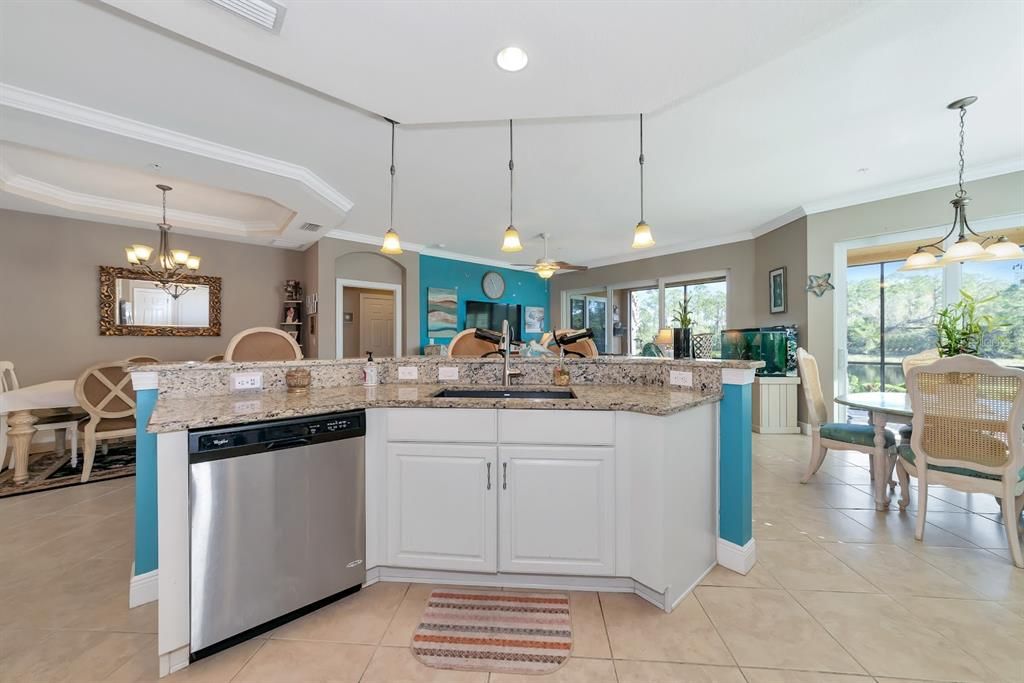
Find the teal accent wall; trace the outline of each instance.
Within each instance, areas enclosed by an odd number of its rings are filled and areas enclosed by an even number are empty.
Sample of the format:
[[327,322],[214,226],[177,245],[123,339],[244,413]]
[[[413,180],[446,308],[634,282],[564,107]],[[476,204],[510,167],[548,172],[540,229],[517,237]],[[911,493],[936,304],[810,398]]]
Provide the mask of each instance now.
[[752,538],[752,475],[751,384],[724,384],[723,389],[723,398],[720,405],[720,448],[719,537],[741,547]]
[[146,432],[146,426],[157,401],[158,389],[136,390],[136,479],[134,572],[136,576],[155,570],[158,566],[157,515],[157,465],[156,461],[157,435]]
[[[548,282],[534,273],[430,256],[420,256],[420,325],[421,347],[429,343],[427,324],[427,289],[433,287],[456,289],[458,298],[458,330],[465,329],[465,310],[467,301],[485,301],[543,307],[545,311],[546,327],[551,328]],[[497,271],[503,276],[506,285],[505,294],[502,298],[493,300],[488,298],[482,290],[482,277],[489,271]],[[523,339],[540,339],[540,334],[524,334]],[[436,339],[436,343],[447,343],[448,339]]]

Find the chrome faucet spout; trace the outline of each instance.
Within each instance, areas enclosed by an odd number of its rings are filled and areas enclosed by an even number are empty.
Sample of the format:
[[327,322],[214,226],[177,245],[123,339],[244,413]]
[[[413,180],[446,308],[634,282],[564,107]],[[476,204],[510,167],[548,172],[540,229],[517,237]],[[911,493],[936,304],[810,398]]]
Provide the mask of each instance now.
[[504,362],[503,373],[503,386],[511,386],[511,378],[521,376],[522,372],[519,370],[514,370],[510,369],[510,360],[512,348],[518,344],[512,339],[510,326],[507,319],[502,321],[502,331],[500,347]]

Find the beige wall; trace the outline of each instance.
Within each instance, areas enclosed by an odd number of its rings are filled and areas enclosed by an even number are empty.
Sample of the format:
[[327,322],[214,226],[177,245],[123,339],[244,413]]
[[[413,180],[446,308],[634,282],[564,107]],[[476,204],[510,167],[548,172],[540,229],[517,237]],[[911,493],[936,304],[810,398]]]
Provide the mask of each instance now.
[[550,280],[551,320],[557,325],[561,319],[561,298],[564,291],[589,287],[622,285],[633,282],[653,280],[662,277],[684,276],[717,271],[727,271],[729,291],[727,307],[727,326],[732,327],[754,326],[756,319],[754,300],[749,294],[754,288],[755,252],[753,239],[718,246],[643,259],[594,268],[584,271],[557,275]]
[[[953,212],[949,202],[956,188],[950,186],[838,209],[809,216],[807,220],[807,267],[809,273],[818,274],[835,271],[836,245],[840,242],[898,232],[933,227],[937,236],[943,235],[952,223]],[[820,298],[810,295],[807,301],[807,313],[809,330],[808,349],[818,359],[823,392],[830,411],[836,387],[835,368],[838,364],[837,345],[834,336],[834,292],[829,292]],[[982,219],[1024,213],[1024,171],[968,182],[967,189],[972,199],[969,209],[970,218],[975,224]]]
[[0,335],[0,359],[13,361],[21,384],[73,378],[91,364],[146,354],[165,360],[198,360],[223,351],[232,335],[251,326],[278,326],[284,279],[302,279],[302,255],[298,252],[181,235],[173,236],[174,243],[202,255],[202,274],[222,277],[222,337],[100,337],[98,330],[98,265],[124,266],[124,246],[134,243],[158,244],[158,231],[132,228],[0,209]]
[[343,293],[343,312],[352,314],[352,323],[342,322],[344,358],[358,358],[365,357],[364,350],[360,348],[359,342],[360,334],[360,294],[373,294],[393,297],[393,291],[385,290],[350,287],[345,287]]
[[[385,256],[379,253],[376,247],[363,243],[328,238],[324,238],[307,250],[305,259],[306,277],[310,282],[316,279],[319,298],[319,310],[316,339],[310,349],[316,348],[318,358],[336,358],[336,278],[402,284],[403,354],[419,354],[419,313],[420,299],[419,254],[407,251],[401,255]],[[311,266],[314,262],[316,273]]]

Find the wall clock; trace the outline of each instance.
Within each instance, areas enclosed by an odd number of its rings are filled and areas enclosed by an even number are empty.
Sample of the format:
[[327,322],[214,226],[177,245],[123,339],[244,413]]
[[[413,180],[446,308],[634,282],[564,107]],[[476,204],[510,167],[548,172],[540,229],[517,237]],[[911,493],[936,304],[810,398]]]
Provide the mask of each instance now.
[[503,296],[505,289],[505,281],[501,274],[495,271],[487,271],[482,278],[482,288],[485,295],[491,299],[498,299]]

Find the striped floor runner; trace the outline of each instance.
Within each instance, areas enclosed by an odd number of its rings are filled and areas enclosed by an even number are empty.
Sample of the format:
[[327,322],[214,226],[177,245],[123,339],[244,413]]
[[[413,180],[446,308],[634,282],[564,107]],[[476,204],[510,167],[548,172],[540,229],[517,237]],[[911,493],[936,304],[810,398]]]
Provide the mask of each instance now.
[[572,647],[572,630],[568,595],[559,593],[526,593],[506,591],[474,591],[442,587],[431,592],[422,621],[415,632],[411,646],[414,654],[422,663],[435,668],[511,673],[544,674],[557,670],[568,660]]

